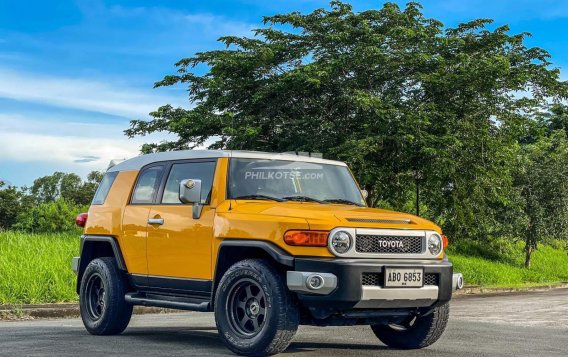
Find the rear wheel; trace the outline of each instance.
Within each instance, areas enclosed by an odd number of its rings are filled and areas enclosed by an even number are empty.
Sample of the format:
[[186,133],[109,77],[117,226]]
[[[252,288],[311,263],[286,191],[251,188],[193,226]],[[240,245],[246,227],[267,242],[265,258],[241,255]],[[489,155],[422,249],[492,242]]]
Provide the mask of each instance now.
[[133,306],[126,303],[124,298],[127,291],[127,284],[124,276],[118,267],[114,258],[108,257],[103,257],[91,261],[85,270],[81,281],[80,294],[80,312],[84,325],[88,332],[94,335],[108,335],[119,334],[128,326],[132,313]]
[[221,280],[217,292],[215,300],[215,315],[217,327],[223,340],[230,350],[240,355],[253,356],[263,356],[275,354],[284,351],[290,343],[297,329],[299,322],[299,312],[295,298],[288,290],[283,282],[284,278],[272,265],[262,259],[252,259],[239,262],[230,267]]
[[429,314],[425,316],[411,318],[400,324],[378,325],[370,325],[373,331],[380,341],[390,347],[401,349],[418,349],[427,347],[434,343],[440,338],[446,327],[449,316],[449,304],[447,303],[436,308]]

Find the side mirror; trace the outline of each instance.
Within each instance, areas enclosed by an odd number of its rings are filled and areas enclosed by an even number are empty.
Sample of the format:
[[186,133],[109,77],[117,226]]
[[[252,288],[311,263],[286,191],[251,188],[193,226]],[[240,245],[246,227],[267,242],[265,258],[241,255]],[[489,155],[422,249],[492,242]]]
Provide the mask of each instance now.
[[179,193],[179,198],[182,203],[187,204],[197,204],[201,203],[201,180],[193,179],[187,179],[180,182]]
[[366,200],[368,197],[368,191],[364,189],[360,191],[362,192],[361,193],[364,199]]
[[200,217],[202,209],[201,200],[201,180],[195,179],[188,179],[180,181],[179,192],[179,198],[182,203],[187,204],[193,204],[193,218],[197,219]]

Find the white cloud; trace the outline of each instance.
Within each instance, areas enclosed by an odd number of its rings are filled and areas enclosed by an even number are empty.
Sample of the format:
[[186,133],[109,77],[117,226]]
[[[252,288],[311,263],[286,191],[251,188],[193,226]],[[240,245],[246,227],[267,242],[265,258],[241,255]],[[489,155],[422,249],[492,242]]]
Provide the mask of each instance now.
[[41,118],[33,115],[7,113],[0,115],[0,179],[6,179],[19,186],[31,184],[35,178],[58,171],[77,173],[84,178],[92,170],[105,171],[111,160],[132,158],[138,155],[141,145],[145,142],[157,142],[172,138],[174,135],[162,134],[153,134],[148,137],[129,139],[123,134],[124,127],[123,123],[103,123],[81,122],[79,118],[66,117],[55,119],[51,114]]
[[0,97],[37,103],[41,103],[59,107],[72,108],[130,117],[146,117],[148,113],[165,104],[179,102],[180,98],[169,98],[156,92],[146,91],[121,85],[114,85],[106,82],[88,79],[39,75],[34,73],[13,71],[0,68]]
[[[127,129],[128,125],[126,120],[114,123],[102,123],[81,121],[81,118],[61,116],[48,112],[42,115],[34,114],[8,113],[0,113],[0,132],[9,133],[39,134],[53,136],[72,136],[90,138],[115,138],[119,140],[123,140],[127,139],[123,136],[123,130]],[[2,148],[0,146],[0,153]]]
[[[78,165],[91,167],[100,169],[113,159],[122,159],[137,156],[140,143],[126,139],[118,140],[111,138],[93,138],[47,135],[26,133],[0,132],[0,141],[3,145],[0,149],[0,161],[60,163],[64,166],[69,167]],[[88,162],[77,162],[87,157],[97,158]]]
[[75,118],[60,118],[56,120],[51,116],[39,118],[20,114],[0,114],[0,162],[8,162],[49,163],[58,164],[65,171],[72,171],[76,168],[88,166],[94,169],[103,169],[112,159],[126,159],[139,155],[140,146],[146,142],[159,142],[163,140],[171,140],[175,135],[162,133],[152,134],[148,136],[131,139],[127,138],[122,131],[127,127],[122,123],[104,123],[82,122]]

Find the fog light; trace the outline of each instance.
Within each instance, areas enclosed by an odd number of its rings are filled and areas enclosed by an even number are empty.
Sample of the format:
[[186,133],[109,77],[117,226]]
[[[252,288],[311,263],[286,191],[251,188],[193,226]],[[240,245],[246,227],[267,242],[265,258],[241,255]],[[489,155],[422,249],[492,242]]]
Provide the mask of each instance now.
[[324,280],[322,276],[318,275],[311,275],[307,278],[306,283],[307,287],[312,290],[317,290],[323,287],[324,283]]

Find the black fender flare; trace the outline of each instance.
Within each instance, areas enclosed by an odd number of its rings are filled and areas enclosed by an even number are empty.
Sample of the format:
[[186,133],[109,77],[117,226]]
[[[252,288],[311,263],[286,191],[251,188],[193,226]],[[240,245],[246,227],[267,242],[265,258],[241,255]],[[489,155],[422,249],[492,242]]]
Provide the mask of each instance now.
[[[218,256],[222,251],[223,249],[228,247],[251,248],[256,248],[262,250],[271,256],[274,260],[280,264],[291,267],[295,266],[294,265],[294,257],[289,254],[281,248],[274,244],[273,243],[259,240],[237,239],[229,239],[223,241],[220,245],[218,251]],[[218,266],[219,259],[217,259],[217,264]]]
[[122,271],[127,271],[127,269],[120,247],[116,238],[112,236],[94,235],[82,235],[80,242],[80,257],[77,272],[77,291],[79,291],[83,272],[92,259],[96,256],[91,243],[104,243],[109,244],[111,248],[118,267]]
[[211,301],[213,301],[217,287],[224,273],[229,266],[223,258],[227,251],[231,251],[233,249],[239,249],[248,248],[261,250],[269,256],[276,262],[281,265],[286,267],[293,268],[295,264],[295,258],[276,245],[270,242],[258,240],[244,239],[225,239],[219,246],[217,252],[217,258],[215,266],[213,281],[213,287],[211,297]]

